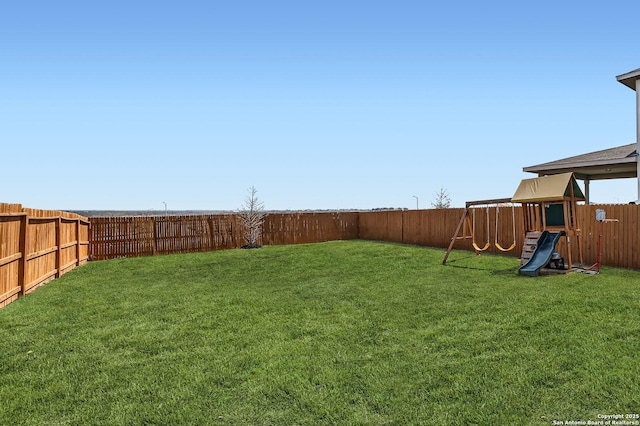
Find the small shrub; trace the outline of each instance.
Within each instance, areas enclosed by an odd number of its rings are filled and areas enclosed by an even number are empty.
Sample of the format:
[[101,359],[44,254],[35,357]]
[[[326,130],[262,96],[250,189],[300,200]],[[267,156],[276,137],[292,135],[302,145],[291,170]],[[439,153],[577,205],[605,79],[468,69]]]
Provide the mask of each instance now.
[[266,214],[264,211],[264,203],[258,199],[256,188],[252,186],[248,191],[248,194],[244,204],[240,211],[240,215],[241,223],[244,229],[244,237],[247,243],[247,244],[241,247],[244,249],[260,248],[262,246],[257,243],[261,237],[263,228],[264,220]]

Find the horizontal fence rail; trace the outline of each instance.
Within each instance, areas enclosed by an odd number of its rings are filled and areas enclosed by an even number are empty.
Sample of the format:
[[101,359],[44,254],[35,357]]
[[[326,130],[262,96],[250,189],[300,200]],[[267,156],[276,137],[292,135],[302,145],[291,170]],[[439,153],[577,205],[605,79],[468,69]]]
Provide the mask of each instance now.
[[87,262],[89,255],[89,220],[74,213],[47,210],[39,210],[24,208],[18,204],[8,204],[0,203],[0,307],[6,306],[21,296]]

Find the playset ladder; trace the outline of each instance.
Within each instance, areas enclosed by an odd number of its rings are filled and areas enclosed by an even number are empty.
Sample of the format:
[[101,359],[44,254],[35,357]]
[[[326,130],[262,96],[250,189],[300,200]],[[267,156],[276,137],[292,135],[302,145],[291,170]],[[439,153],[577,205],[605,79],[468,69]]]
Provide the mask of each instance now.
[[538,241],[543,232],[540,231],[531,231],[526,233],[520,260],[521,266],[527,263],[533,255],[537,246]]

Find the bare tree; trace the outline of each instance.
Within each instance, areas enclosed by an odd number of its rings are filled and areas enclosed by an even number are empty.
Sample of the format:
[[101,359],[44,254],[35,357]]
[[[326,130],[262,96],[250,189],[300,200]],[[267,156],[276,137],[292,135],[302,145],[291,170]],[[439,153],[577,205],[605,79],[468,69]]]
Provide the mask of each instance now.
[[261,236],[263,227],[264,219],[266,214],[264,211],[264,203],[257,198],[257,189],[253,186],[248,189],[248,194],[243,206],[240,210],[240,217],[241,223],[244,229],[244,236],[247,243],[243,248],[259,248],[260,246],[258,242]]
[[435,194],[436,196],[435,201],[431,203],[432,207],[437,209],[448,208],[451,206],[451,200],[449,194],[446,189],[445,190],[442,186],[441,189]]

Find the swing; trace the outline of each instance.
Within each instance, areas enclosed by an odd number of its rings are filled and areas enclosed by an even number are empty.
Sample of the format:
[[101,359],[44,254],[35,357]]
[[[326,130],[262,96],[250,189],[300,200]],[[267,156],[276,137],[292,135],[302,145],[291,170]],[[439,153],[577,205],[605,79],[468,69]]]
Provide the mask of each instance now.
[[[468,201],[466,202],[464,211],[456,228],[454,235],[451,240],[445,254],[442,264],[446,265],[448,257],[451,252],[456,241],[470,239],[474,240],[473,226],[471,218],[472,213],[469,211],[470,207],[475,206],[486,205],[486,209],[488,214],[489,205],[512,202],[512,198],[493,199],[489,200]],[[477,254],[484,250],[488,249],[490,245],[489,215],[487,214],[487,242],[484,248],[480,248],[474,241],[473,246]],[[463,230],[463,236],[459,236],[460,230]],[[466,229],[468,228],[471,235],[467,235]]]
[[473,209],[473,223],[471,232],[472,236],[472,245],[477,252],[481,252],[487,250],[490,246],[489,222],[489,212],[488,210],[489,208],[487,204],[486,210],[487,224],[486,223],[487,233],[487,241],[484,247],[480,248],[477,244],[475,240],[476,209]]
[[498,235],[499,209],[499,205],[496,205],[496,217],[495,238],[495,244],[496,248],[503,252],[507,252],[513,250],[516,246],[516,240],[515,217],[515,209],[512,203],[512,226],[513,242],[511,246],[507,248],[503,248],[498,242]]

